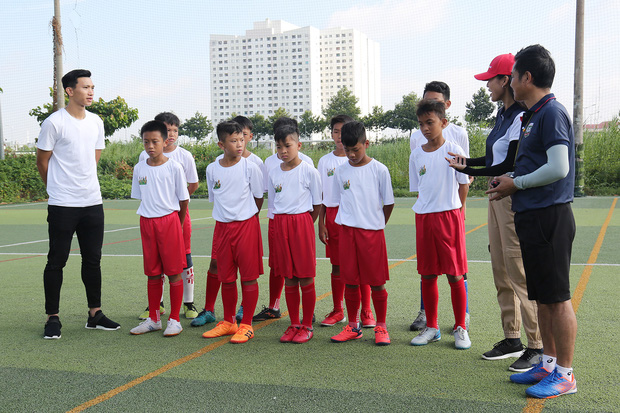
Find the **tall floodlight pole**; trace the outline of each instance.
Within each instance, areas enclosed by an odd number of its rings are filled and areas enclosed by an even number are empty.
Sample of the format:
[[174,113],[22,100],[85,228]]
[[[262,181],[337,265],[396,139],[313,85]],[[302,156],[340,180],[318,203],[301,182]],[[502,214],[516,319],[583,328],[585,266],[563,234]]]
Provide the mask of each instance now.
[[54,45],[54,88],[53,111],[60,109],[65,107],[64,90],[61,81],[63,75],[62,56],[62,39],[61,30],[60,7],[59,0],[54,0],[54,16],[52,20],[53,37]]
[[584,170],[583,159],[584,153],[583,130],[583,76],[584,54],[584,0],[576,0],[576,22],[575,45],[574,82],[574,96],[573,119],[573,124],[575,136],[575,183],[574,192],[575,196],[580,197],[584,196]]

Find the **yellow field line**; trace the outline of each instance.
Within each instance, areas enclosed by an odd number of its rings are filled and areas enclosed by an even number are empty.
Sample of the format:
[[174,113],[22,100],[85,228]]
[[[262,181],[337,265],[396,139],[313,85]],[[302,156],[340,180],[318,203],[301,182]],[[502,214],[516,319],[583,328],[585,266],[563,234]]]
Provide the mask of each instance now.
[[[604,222],[592,250],[586,265],[581,275],[571,301],[575,313],[577,313],[592,272],[593,266],[596,262],[604,240],[605,235],[617,203],[618,198],[614,198],[605,221]],[[543,410],[546,399],[540,399],[528,398],[527,404],[523,410],[523,413],[539,413]]]

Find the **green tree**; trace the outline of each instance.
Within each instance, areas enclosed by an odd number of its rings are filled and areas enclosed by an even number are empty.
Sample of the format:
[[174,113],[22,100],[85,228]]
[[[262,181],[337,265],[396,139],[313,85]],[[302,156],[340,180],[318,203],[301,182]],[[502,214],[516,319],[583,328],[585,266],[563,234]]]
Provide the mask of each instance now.
[[248,118],[253,122],[253,129],[252,131],[254,135],[254,139],[258,141],[261,137],[266,136],[271,134],[271,126],[268,120],[260,113],[257,113],[252,116]]
[[374,106],[372,110],[368,115],[364,116],[361,120],[364,124],[366,128],[371,131],[377,132],[386,128],[386,114],[381,106]]
[[197,111],[194,116],[186,120],[180,125],[179,130],[179,134],[200,141],[208,136],[214,129],[212,122],[208,118]]
[[267,118],[267,120],[269,127],[268,133],[271,134],[273,131],[273,125],[276,120],[282,117],[286,117],[291,118],[292,116],[287,110],[281,107],[279,107],[272,115]]
[[403,131],[407,131],[410,135],[413,130],[418,128],[419,125],[416,113],[416,107],[420,99],[413,91],[405,96],[404,94],[402,101],[396,104],[393,110],[388,111],[385,116],[386,120],[385,125],[390,128],[397,129]]
[[322,112],[326,120],[328,121],[333,117],[337,115],[342,114],[350,116],[354,119],[358,120],[361,113],[361,111],[358,105],[359,99],[347,87],[343,87],[333,96],[329,100],[327,104],[323,109]]
[[[105,136],[108,137],[114,134],[117,130],[131,126],[138,118],[138,109],[129,107],[124,99],[119,96],[107,102],[100,98],[85,109],[96,114],[103,120],[104,126]],[[53,106],[51,102],[33,109],[28,113],[37,119],[40,124],[53,113]],[[49,88],[50,92],[50,97],[53,97],[53,88]],[[65,93],[65,103],[68,103],[68,97]]]
[[491,116],[494,111],[495,107],[492,102],[485,88],[481,87],[473,96],[471,101],[466,103],[466,111],[465,120],[469,123],[473,123],[490,125],[494,125],[494,118]]
[[307,110],[301,115],[299,125],[300,132],[302,137],[310,138],[313,133],[320,133],[327,127],[327,123],[325,119],[319,116],[314,116],[310,110]]

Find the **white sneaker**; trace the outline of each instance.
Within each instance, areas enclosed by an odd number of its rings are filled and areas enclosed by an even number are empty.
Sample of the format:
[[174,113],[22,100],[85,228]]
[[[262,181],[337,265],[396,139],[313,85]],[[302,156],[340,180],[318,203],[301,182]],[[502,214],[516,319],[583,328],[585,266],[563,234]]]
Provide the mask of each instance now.
[[411,340],[411,345],[416,346],[420,346],[425,345],[431,342],[439,341],[441,339],[441,335],[439,329],[427,327],[417,336]]
[[130,333],[134,335],[138,335],[150,332],[161,330],[162,326],[161,321],[155,322],[148,316],[146,319],[137,326],[130,330]]
[[469,349],[471,346],[471,342],[469,338],[468,332],[460,326],[459,326],[453,331],[453,335],[455,339],[455,347],[460,350]]
[[173,319],[169,319],[167,323],[167,327],[164,332],[163,335],[166,337],[175,336],[179,334],[183,331],[183,329],[180,322],[178,321]]

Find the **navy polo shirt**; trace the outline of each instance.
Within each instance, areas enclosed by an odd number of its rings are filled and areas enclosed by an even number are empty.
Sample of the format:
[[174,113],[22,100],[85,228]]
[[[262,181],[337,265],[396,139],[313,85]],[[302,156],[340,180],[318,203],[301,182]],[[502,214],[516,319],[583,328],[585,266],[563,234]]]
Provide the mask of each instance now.
[[546,151],[551,147],[560,144],[568,146],[570,171],[565,178],[544,186],[524,189],[513,194],[512,210],[516,212],[522,212],[574,201],[574,167],[575,155],[573,126],[568,113],[564,106],[558,102],[553,94],[548,94],[524,113],[520,140],[515,162],[514,176],[521,176],[531,173],[547,163]]

